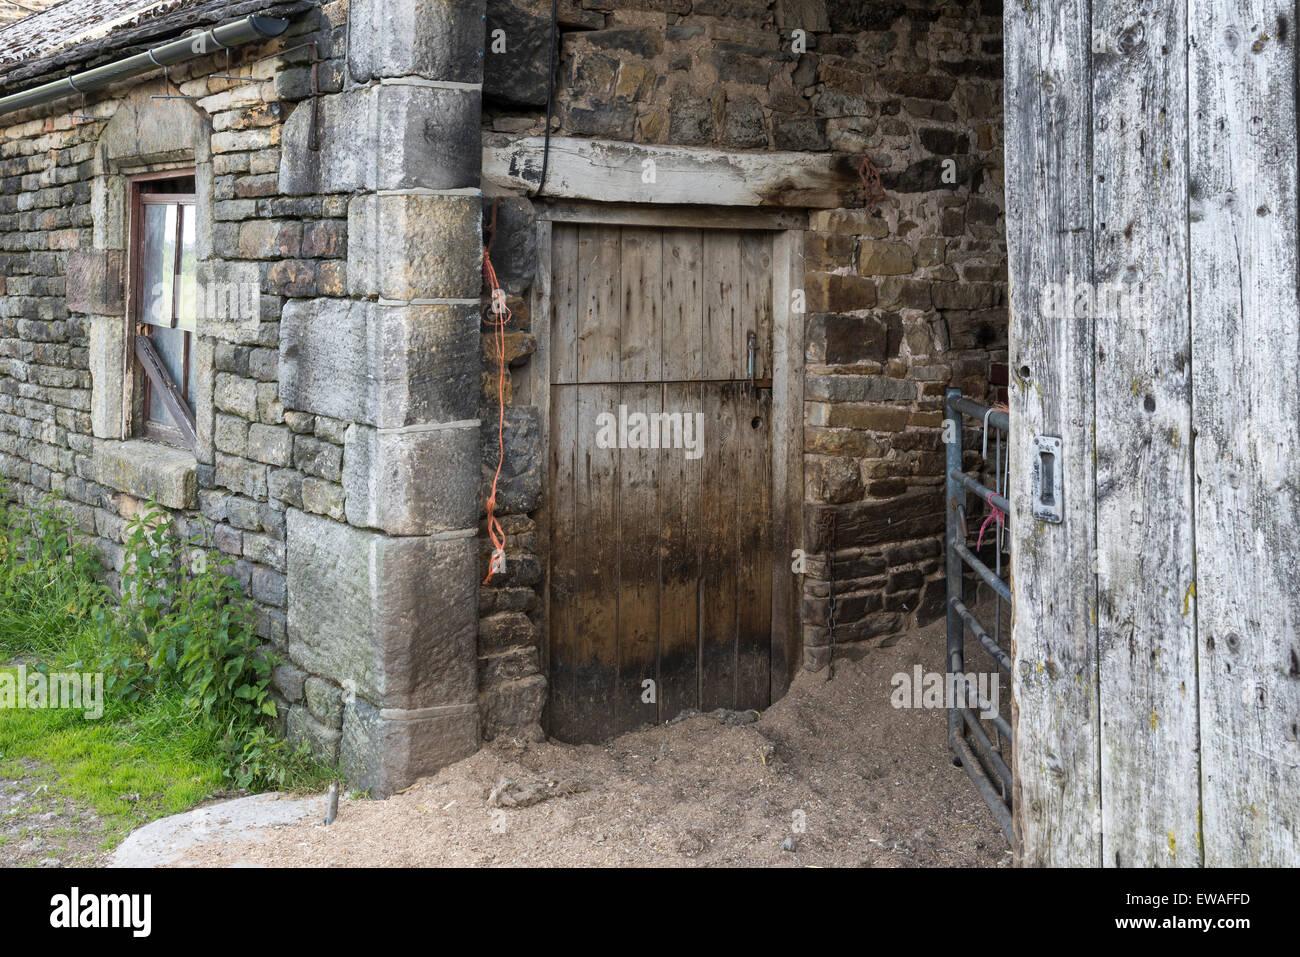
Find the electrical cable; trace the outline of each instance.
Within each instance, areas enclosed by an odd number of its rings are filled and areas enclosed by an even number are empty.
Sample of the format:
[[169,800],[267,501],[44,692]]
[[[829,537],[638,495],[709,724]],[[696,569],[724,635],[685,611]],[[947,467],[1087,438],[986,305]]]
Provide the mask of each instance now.
[[545,126],[545,139],[541,174],[537,187],[529,195],[530,199],[538,197],[541,193],[547,178],[551,140],[551,129],[554,98],[554,81],[555,77],[558,21],[558,0],[552,0],[551,27],[548,57],[547,104]]

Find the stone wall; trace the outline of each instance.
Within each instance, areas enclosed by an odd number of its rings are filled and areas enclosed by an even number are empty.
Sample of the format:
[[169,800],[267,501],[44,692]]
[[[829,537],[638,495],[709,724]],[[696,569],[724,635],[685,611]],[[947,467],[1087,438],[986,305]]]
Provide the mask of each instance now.
[[[339,0],[299,19],[282,46],[316,39],[322,56],[315,100],[308,51],[260,60],[269,46],[237,53],[231,68],[249,81],[215,79],[225,59],[202,60],[170,74],[186,100],[156,101],[160,80],[2,120],[0,184],[0,473],[26,502],[56,493],[118,572],[125,524],[150,496],[174,507],[183,532],[210,535],[259,606],[258,631],[287,660],[275,676],[287,727],[380,794],[473,750],[481,737],[538,737],[546,696],[538,510],[545,489],[538,416],[529,391],[535,207],[526,196],[480,197],[479,136],[510,139],[543,130],[550,10],[544,0],[494,0],[485,8],[476,2]],[[941,611],[941,398],[949,383],[984,396],[991,361],[1005,361],[1005,253],[1002,228],[1000,7],[986,2],[858,4],[840,0],[561,0],[554,134],[728,150],[829,152],[875,163],[886,193],[877,204],[811,212],[806,241],[805,523],[804,636],[809,667],[826,660],[832,555],[839,641],[885,636]],[[121,110],[191,118],[160,123],[197,135],[204,268],[211,275],[254,275],[261,288],[259,321],[229,331],[200,330],[199,447],[188,472],[164,452],[146,455],[114,433],[111,396],[121,386],[122,310],[100,281],[121,264],[119,181],[103,147]],[[497,460],[495,342],[481,323],[480,239],[487,239],[515,319],[506,343],[506,453],[497,502],[507,542],[508,567],[481,589],[491,555],[482,512]],[[509,52],[492,53],[497,29]]]
[[[293,509],[342,519],[344,422],[285,408],[280,395],[280,313],[301,297],[342,294],[346,279],[347,198],[317,195],[285,197],[278,188],[283,124],[310,90],[306,51],[260,60],[271,46],[240,50],[230,70],[239,80],[210,78],[226,71],[225,58],[202,60],[171,70],[172,87],[152,78],[70,108],[66,102],[4,119],[0,157],[0,475],[13,493],[30,504],[54,496],[99,548],[113,584],[121,570],[127,525],[151,498],[172,508],[178,533],[233,559],[235,575],[257,606],[257,634],[286,656],[287,511]],[[122,275],[126,196],[118,161],[159,169],[195,164],[194,152],[159,163],[169,129],[193,123],[200,137],[198,164],[201,278],[242,272],[260,282],[259,315],[225,338],[199,333],[194,345],[199,443],[193,456],[146,444],[122,441],[121,404],[124,360]],[[282,719],[297,736],[312,740],[326,757],[339,757],[343,692],[338,683],[309,676],[287,662],[274,675]],[[344,40],[339,6],[295,23],[278,47],[317,40],[321,51],[320,86],[338,88]],[[92,294],[108,278],[120,285],[109,297]],[[158,100],[164,94],[192,99]]]
[[[258,609],[257,630],[284,662],[273,675],[276,698],[288,735],[341,764],[350,781],[382,795],[473,751],[479,743],[475,661],[478,443],[479,150],[474,136],[456,135],[456,123],[477,134],[482,14],[480,6],[341,0],[307,12],[278,42],[172,68],[170,81],[148,77],[74,107],[65,102],[5,118],[0,168],[0,476],[27,503],[56,495],[101,550],[113,581],[122,568],[125,527],[150,498],[172,509],[179,533],[226,555]],[[252,281],[260,291],[252,321],[200,324],[193,344],[198,442],[194,454],[132,439],[124,424],[125,328],[122,276],[127,178],[138,171],[196,167],[199,283]],[[266,59],[266,53],[311,42],[321,57],[314,71],[307,48]],[[430,149],[445,138],[461,149]]]
[[[746,151],[819,151],[869,158],[880,173],[885,195],[876,203],[812,212],[806,238],[805,547],[809,554],[802,611],[806,665],[819,669],[830,655],[831,580],[834,586],[836,641],[872,640],[943,615],[941,397],[950,385],[982,400],[990,395],[990,364],[1006,362],[1006,256],[1003,219],[1001,5],[1000,1],[863,3],[850,0],[563,0],[552,135]],[[491,0],[489,7],[483,136],[490,143],[543,133],[549,4],[538,0]],[[510,526],[521,573],[483,592],[480,655],[506,656],[524,672],[534,663],[540,596],[531,591],[538,529],[529,515],[536,498],[523,494],[511,509]],[[526,308],[531,259],[524,242],[497,234],[513,308],[525,310],[507,352],[518,369],[531,351]],[[506,474],[533,478],[530,454],[538,424],[525,396],[511,412]],[[509,234],[527,234],[528,202],[512,198]],[[507,50],[492,52],[493,30],[503,30]],[[489,466],[496,465],[495,437],[484,445]],[[495,395],[494,375],[487,371],[484,395]]]

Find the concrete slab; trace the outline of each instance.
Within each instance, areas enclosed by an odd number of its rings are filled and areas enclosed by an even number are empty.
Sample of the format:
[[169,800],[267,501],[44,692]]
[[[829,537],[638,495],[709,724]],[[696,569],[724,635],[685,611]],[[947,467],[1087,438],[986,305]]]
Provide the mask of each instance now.
[[275,828],[295,823],[306,818],[325,818],[327,799],[324,795],[297,797],[276,792],[225,801],[155,821],[131,833],[114,852],[108,863],[108,867],[156,867],[174,864],[189,850],[206,843],[217,841],[227,844],[256,844]]

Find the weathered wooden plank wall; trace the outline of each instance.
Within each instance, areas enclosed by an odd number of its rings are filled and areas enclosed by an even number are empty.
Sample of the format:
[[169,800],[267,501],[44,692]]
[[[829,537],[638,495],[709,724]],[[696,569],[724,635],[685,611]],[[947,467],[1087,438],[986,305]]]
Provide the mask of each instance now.
[[[1032,434],[1055,434],[1063,438],[1064,524],[1052,528],[1030,521],[1014,521],[1012,572],[1017,601],[1013,632],[1016,810],[1023,862],[1030,864],[1100,863],[1100,838],[1096,602],[1093,556],[1095,530],[1092,446],[1094,344],[1092,323],[1043,319],[1037,301],[1049,282],[1092,282],[1092,125],[1088,0],[1064,0],[1059,4],[1008,5],[1005,19],[1007,222],[1012,324],[1011,461],[1028,464]],[[1012,469],[1011,493],[1018,515],[1027,515],[1031,492],[1029,469]]]
[[[1136,5],[1129,0],[1094,0],[1092,5],[1093,69],[1093,247],[1095,294],[1090,312],[1063,321],[1093,323],[1095,330],[1097,598],[1102,842],[1108,866],[1198,865],[1198,749],[1195,618],[1183,600],[1194,579],[1191,468],[1191,376],[1188,303],[1186,140],[1186,0]],[[1161,797],[1151,799],[1157,781]]]
[[[1195,865],[1300,864],[1300,537],[1295,531],[1300,510],[1300,352],[1294,6],[1257,0],[1177,0],[1171,3],[1071,2],[1006,8],[1007,177],[1013,368],[1020,373],[1012,393],[1014,541],[1017,819],[1022,864]],[[1030,519],[1032,436],[1062,436],[1065,522],[1050,526]],[[1052,283],[1074,291],[1050,308]]]
[[1294,4],[1253,0],[1190,0],[1192,116],[1189,149],[1191,192],[1193,426],[1195,430],[1197,581],[1195,600],[1199,645],[1203,815],[1206,865],[1300,865],[1300,462],[1300,317],[1297,254],[1296,29]]

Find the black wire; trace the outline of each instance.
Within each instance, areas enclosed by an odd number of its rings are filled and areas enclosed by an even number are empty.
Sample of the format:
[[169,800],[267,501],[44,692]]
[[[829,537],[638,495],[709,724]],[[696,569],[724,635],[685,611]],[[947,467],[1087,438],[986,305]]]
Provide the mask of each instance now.
[[535,190],[529,194],[529,198],[535,198],[540,195],[546,181],[549,163],[549,157],[551,137],[551,126],[554,92],[554,86],[557,30],[558,18],[558,0],[552,0],[550,43],[550,48],[548,52],[548,62],[549,66],[548,75],[547,102],[543,162],[540,180]]

